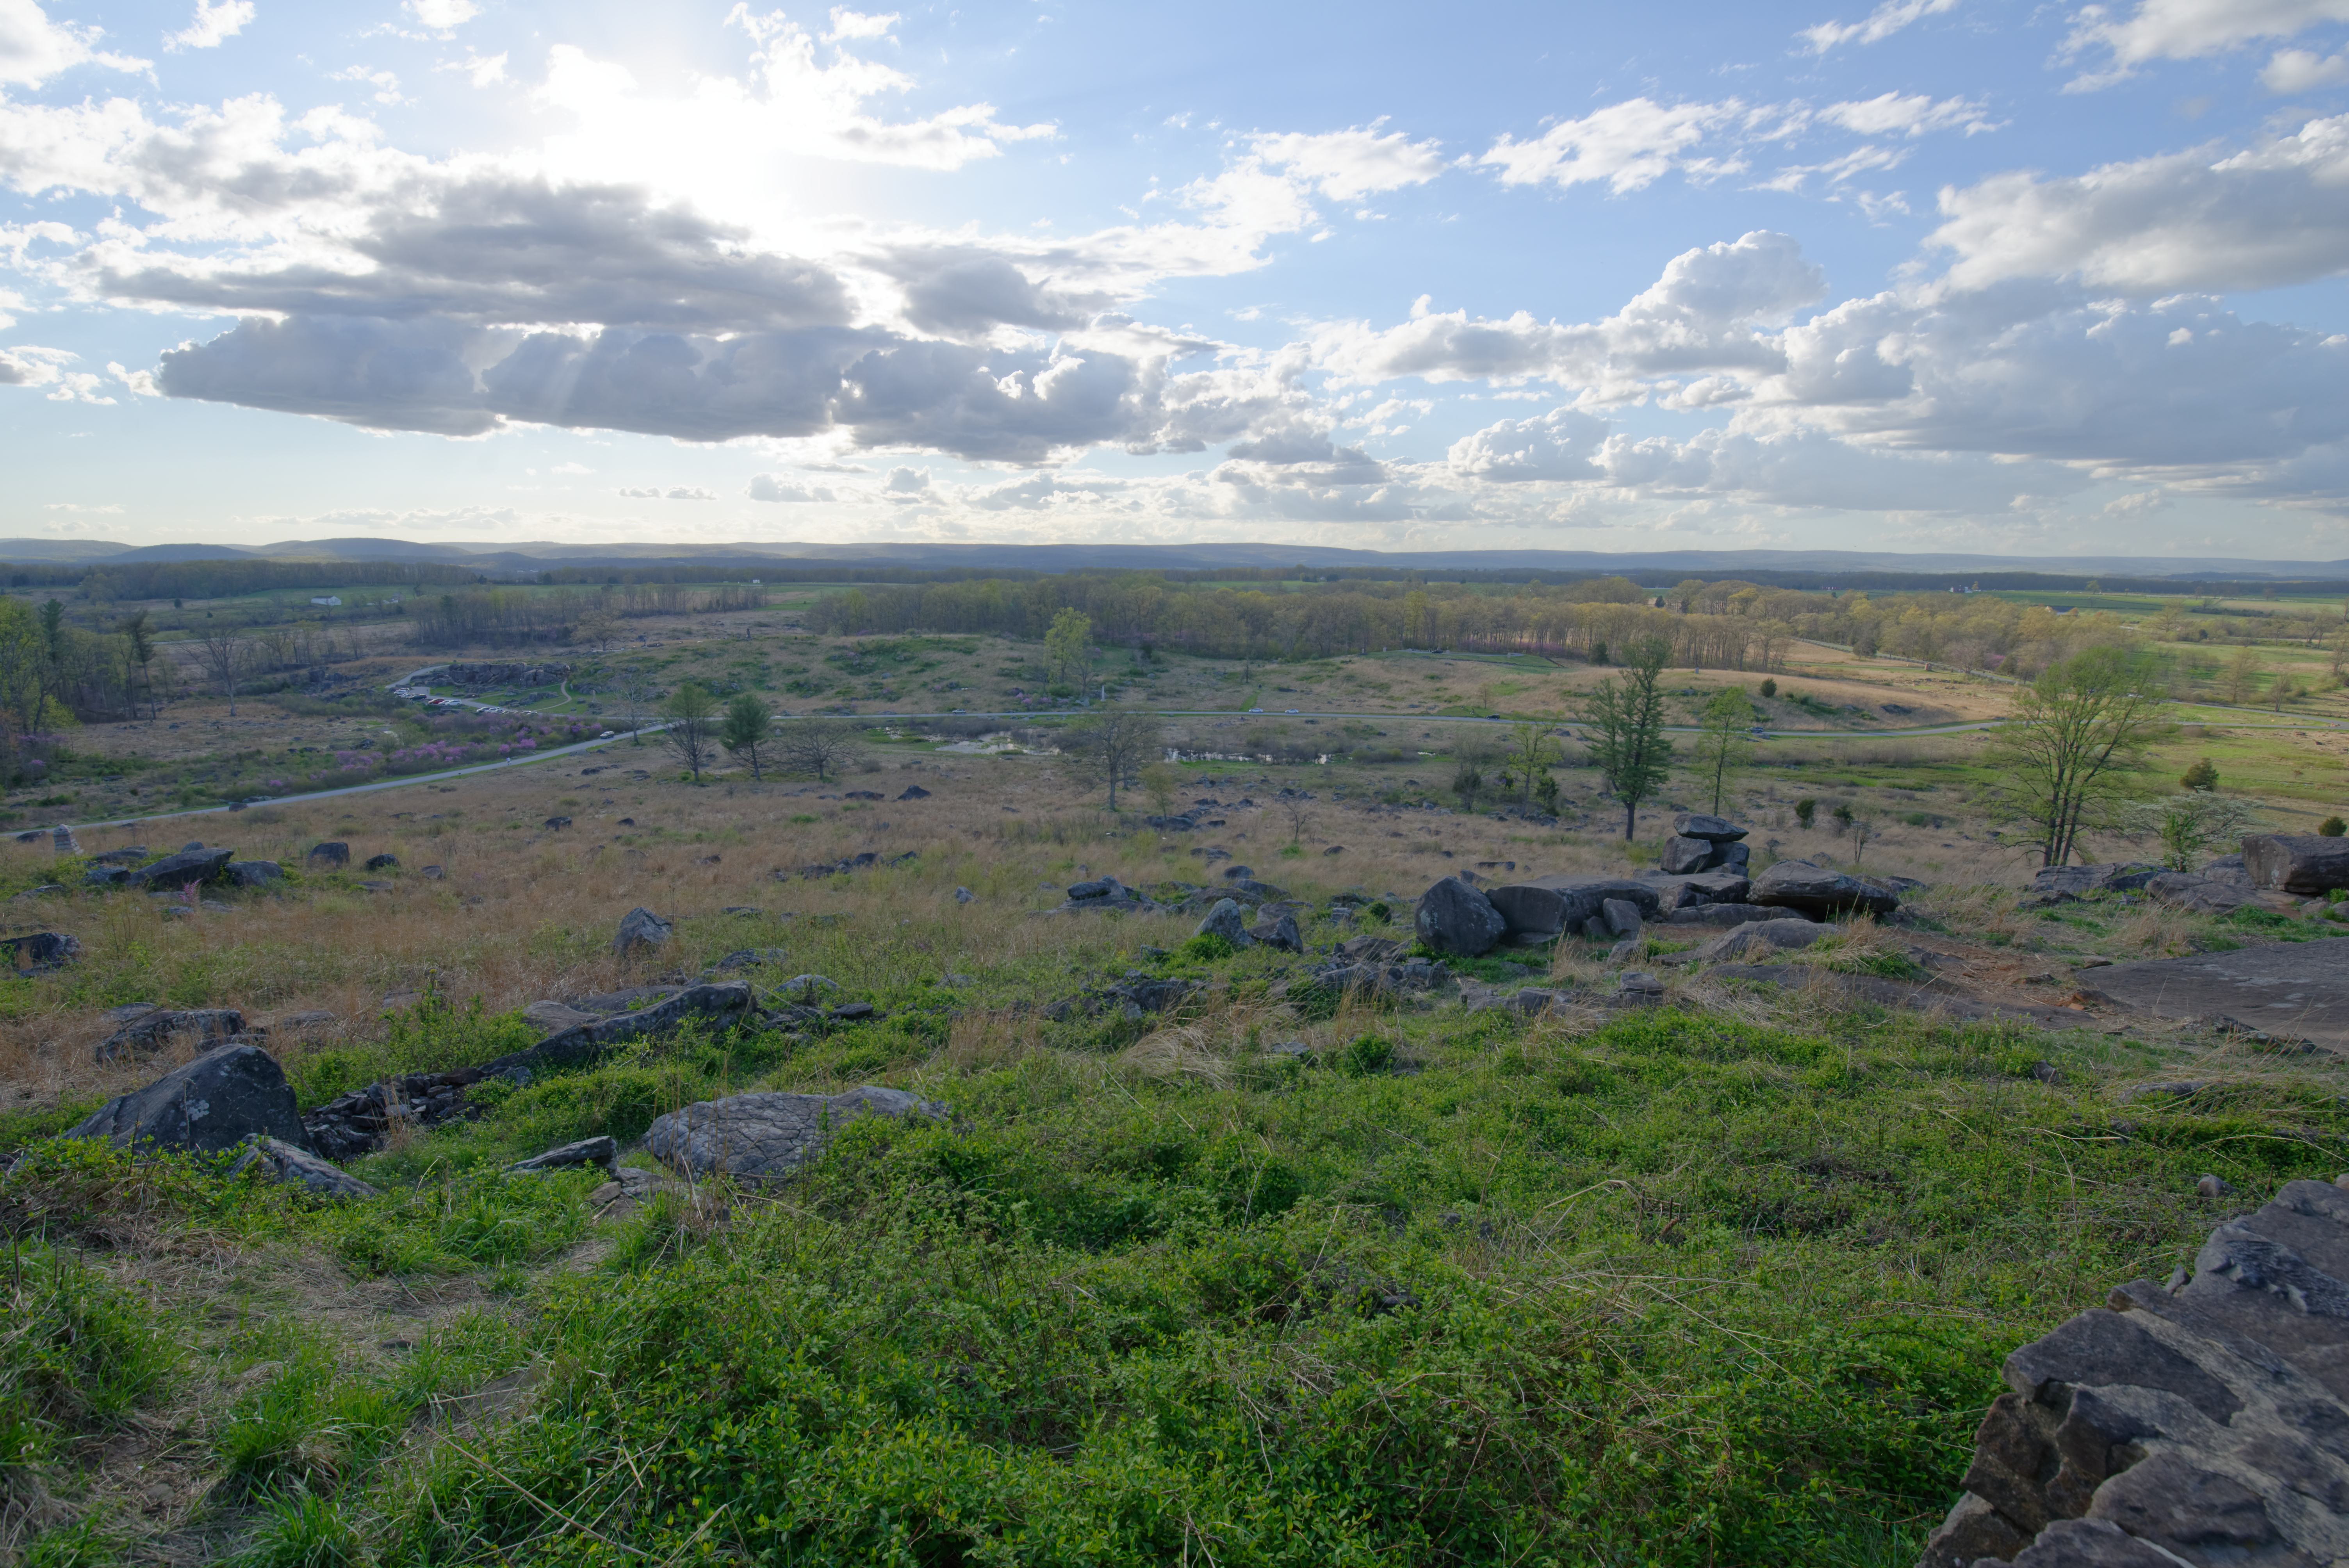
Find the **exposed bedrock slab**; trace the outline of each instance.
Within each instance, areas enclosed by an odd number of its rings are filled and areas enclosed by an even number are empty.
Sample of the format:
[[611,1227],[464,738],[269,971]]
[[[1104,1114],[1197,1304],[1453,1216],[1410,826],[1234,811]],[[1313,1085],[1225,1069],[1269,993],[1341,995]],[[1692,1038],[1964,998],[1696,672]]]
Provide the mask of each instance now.
[[2337,1049],[2349,1049],[2349,944],[2336,940],[2257,944],[2236,951],[2112,965],[2095,972],[2094,991],[2115,1002],[2168,1017],[2230,1023],[2263,1034],[2296,1038]]
[[2220,1224],[2188,1271],[2163,1285],[2142,1278],[2112,1290],[2106,1306],[2081,1313],[2007,1358],[2002,1392],[1983,1419],[1960,1501],[1929,1543],[1920,1568],[2093,1568],[2103,1564],[2233,1564],[2298,1568],[2349,1560],[2349,1191],[2304,1180],[2289,1183],[2259,1211]]

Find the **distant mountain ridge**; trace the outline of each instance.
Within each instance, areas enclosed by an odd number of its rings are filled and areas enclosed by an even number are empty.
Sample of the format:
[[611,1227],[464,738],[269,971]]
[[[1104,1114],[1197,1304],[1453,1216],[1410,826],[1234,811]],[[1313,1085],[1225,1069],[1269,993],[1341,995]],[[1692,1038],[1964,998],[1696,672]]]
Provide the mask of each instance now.
[[1813,550],[1771,550],[1611,552],[1544,550],[1392,552],[1250,542],[1176,545],[744,542],[695,545],[438,542],[354,537],[277,542],[252,547],[185,542],[133,547],[118,542],[0,538],[0,562],[72,565],[264,558],[295,561],[434,562],[506,571],[603,562],[796,561],[830,565],[867,563],[900,567],[1004,568],[1050,573],[1081,569],[1196,570],[1226,566],[1389,569],[1433,571],[1529,569],[1605,573],[1737,572],[1907,573],[2028,573],[2138,578],[2349,579],[2349,561],[2268,561],[2217,557],[2034,556]]

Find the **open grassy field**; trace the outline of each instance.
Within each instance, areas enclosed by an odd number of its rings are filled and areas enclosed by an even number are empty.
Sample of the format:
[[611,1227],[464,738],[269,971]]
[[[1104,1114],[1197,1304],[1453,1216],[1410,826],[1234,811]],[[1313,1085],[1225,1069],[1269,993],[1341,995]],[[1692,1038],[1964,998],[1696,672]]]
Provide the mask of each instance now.
[[[2293,1178],[2349,1170],[2349,1085],[2336,1062],[2111,1012],[2079,993],[2087,968],[2331,929],[2261,909],[2217,921],[2124,898],[2021,909],[2031,864],[1984,809],[1984,735],[1873,733],[2002,714],[2000,683],[1797,644],[1761,743],[1723,800],[1764,862],[1794,855],[1924,881],[1901,916],[1800,955],[1818,975],[1933,976],[1972,1002],[2031,1012],[1988,1024],[1671,971],[1660,1006],[1619,1006],[1603,950],[1575,941],[1454,965],[1457,985],[1381,1006],[1300,989],[1306,957],[1191,943],[1195,916],[1050,914],[1074,881],[1206,884],[1239,861],[1290,892],[1310,948],[1368,931],[1410,943],[1409,903],[1433,880],[1649,866],[1671,809],[1713,803],[1682,774],[1630,839],[1575,750],[1555,823],[1449,809],[1464,714],[1567,714],[1597,672],[1516,659],[1396,655],[1266,665],[1169,656],[1114,675],[1125,700],[1176,710],[1169,739],[1233,756],[1183,764],[1178,799],[1222,800],[1222,827],[1161,832],[1072,784],[1051,727],[882,726],[840,780],[757,780],[729,766],[695,786],[655,740],[376,793],[79,830],[81,856],[0,841],[7,932],[70,931],[78,962],[1,983],[0,1215],[12,1234],[9,1328],[0,1340],[0,1553],[36,1563],[1908,1563],[1951,1500],[2002,1355],[2134,1274],[2167,1275],[2219,1218]],[[186,1161],[131,1161],[48,1136],[173,1061],[97,1063],[108,1010],[138,1001],[241,1009],[309,1107],[393,1073],[460,1068],[531,1043],[525,1006],[699,975],[740,952],[762,995],[820,974],[872,1019],[679,1033],[483,1099],[479,1120],[398,1137],[354,1167],[382,1196],[328,1206]],[[1036,646],[999,638],[820,639],[774,615],[694,618],[579,662],[859,713],[1009,709],[1042,685]],[[366,696],[173,702],[157,720],[71,731],[57,779],[9,798],[21,821],[110,822],[256,765],[421,742],[429,717]],[[942,1124],[860,1122],[789,1186],[592,1202],[599,1175],[503,1176],[511,1161],[728,1092],[901,1087],[952,1109]],[[2157,749],[2149,788],[2202,757],[2283,829],[2342,808],[2341,733],[2214,710]],[[83,856],[202,840],[287,865],[285,882],[178,917],[148,894],[83,891]],[[1139,1019],[1052,1006],[1135,975],[1200,983],[1182,1009]],[[1568,998],[1541,1017],[1465,1006],[1481,986],[1536,981]],[[612,930],[637,905],[677,923],[657,959],[616,957]],[[1683,704],[1754,674],[1674,673]],[[310,844],[347,841],[351,870],[305,870]],[[435,661],[403,653],[362,667],[382,681]],[[812,880],[802,871],[868,852],[881,864]],[[1878,830],[1863,848],[1832,820],[1838,804]],[[1340,925],[1333,894],[1385,905]],[[578,717],[610,720],[610,692],[587,691]],[[1659,926],[1645,957],[1690,945]]]

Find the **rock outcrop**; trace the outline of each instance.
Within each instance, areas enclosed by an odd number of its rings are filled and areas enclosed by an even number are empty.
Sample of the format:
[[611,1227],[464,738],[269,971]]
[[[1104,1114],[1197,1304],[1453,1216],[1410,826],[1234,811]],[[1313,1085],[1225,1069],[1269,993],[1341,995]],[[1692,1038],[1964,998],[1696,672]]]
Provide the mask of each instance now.
[[150,1057],[186,1037],[200,1041],[224,1042],[245,1032],[246,1025],[241,1011],[225,1008],[171,1010],[151,1004],[135,1004],[113,1010],[107,1017],[118,1026],[97,1048],[94,1059],[102,1064],[130,1057]]
[[140,1090],[112,1099],[67,1135],[102,1138],[132,1149],[154,1148],[207,1153],[232,1149],[256,1134],[300,1146],[306,1141],[293,1091],[274,1059],[255,1046],[233,1045],[212,1051],[166,1074]]
[[1630,902],[1640,908],[1643,920],[1657,918],[1662,906],[1659,884],[1643,879],[1554,875],[1495,886],[1484,895],[1505,922],[1509,942],[1525,945],[1553,940],[1569,932],[1578,934],[1609,898]]
[[1788,909],[1817,920],[1837,913],[1863,913],[1887,916],[1899,909],[1899,894],[1886,882],[1796,861],[1785,861],[1775,863],[1753,881],[1747,900],[1754,904]]
[[2251,835],[2242,840],[2242,860],[2255,888],[2306,897],[2349,887],[2349,839],[2313,835]]
[[2189,1270],[2180,1268],[2167,1285],[2138,1278],[2006,1358],[2003,1391],[1984,1418],[1958,1503],[1929,1542],[1920,1568],[2157,1568],[2221,1563],[2299,1568],[2349,1557],[2349,1457],[2340,1435],[2349,1429],[2349,1192],[2333,1184],[2291,1181],[2264,1207],[2215,1229]]
[[949,1109],[900,1090],[866,1086],[834,1096],[776,1093],[741,1095],[691,1105],[657,1119],[648,1130],[645,1147],[656,1158],[678,1171],[698,1177],[723,1175],[745,1181],[770,1182],[784,1180],[818,1157],[839,1129],[864,1116],[947,1119]]

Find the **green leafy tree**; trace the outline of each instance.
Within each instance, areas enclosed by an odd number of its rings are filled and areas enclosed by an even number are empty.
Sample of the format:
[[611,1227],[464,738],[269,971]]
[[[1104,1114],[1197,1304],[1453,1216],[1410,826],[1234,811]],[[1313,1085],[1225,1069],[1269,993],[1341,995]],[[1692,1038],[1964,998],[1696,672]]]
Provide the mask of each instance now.
[[720,725],[720,707],[715,696],[698,682],[688,681],[680,685],[663,705],[661,712],[666,725],[660,741],[688,768],[695,782],[699,782],[701,773],[717,760]]
[[750,765],[755,780],[762,779],[762,754],[771,746],[772,713],[771,706],[754,693],[745,692],[735,696],[726,707],[719,739],[728,752]]
[[2210,792],[2190,789],[2156,801],[2124,803],[2116,814],[2123,832],[2154,837],[2161,843],[2163,862],[2175,871],[2188,871],[2201,863],[2213,847],[2239,838],[2256,822],[2256,810],[2248,801]]
[[1091,661],[1092,623],[1090,617],[1071,608],[1064,608],[1057,614],[1048,628],[1045,638],[1046,661],[1051,685],[1081,686],[1089,669]]
[[1988,753],[1996,779],[1993,799],[2015,817],[2032,823],[2045,866],[2068,864],[2083,828],[2117,804],[2130,775],[2141,769],[2147,748],[2172,729],[2158,715],[2161,695],[2158,672],[2148,658],[2116,648],[2094,648],[2054,665],[2017,695],[2015,721],[1996,733]]
[[1548,769],[1563,760],[1563,751],[1551,727],[1546,723],[1522,722],[1512,727],[1507,751],[1507,766],[1517,778],[1521,810],[1530,811],[1545,783],[1548,784],[1548,798],[1554,800],[1556,787]]
[[1671,654],[1671,643],[1652,635],[1640,640],[1624,652],[1620,676],[1609,676],[1592,691],[1589,710],[1592,759],[1609,793],[1625,806],[1626,841],[1635,838],[1638,807],[1659,789],[1669,776],[1674,748],[1664,732],[1665,701],[1659,678]]
[[1719,815],[1730,779],[1747,761],[1753,743],[1751,703],[1743,688],[1724,688],[1705,703],[1700,713],[1701,729],[1693,748],[1693,771],[1700,783],[1711,791],[1711,812]]

